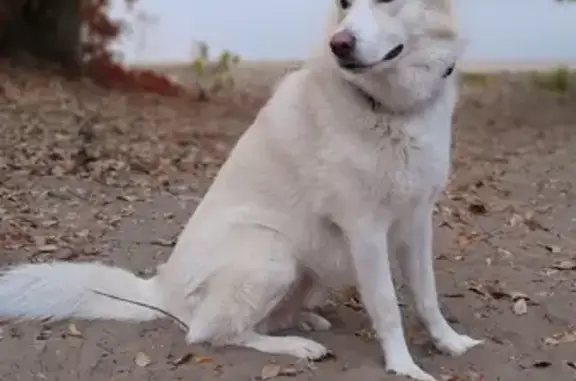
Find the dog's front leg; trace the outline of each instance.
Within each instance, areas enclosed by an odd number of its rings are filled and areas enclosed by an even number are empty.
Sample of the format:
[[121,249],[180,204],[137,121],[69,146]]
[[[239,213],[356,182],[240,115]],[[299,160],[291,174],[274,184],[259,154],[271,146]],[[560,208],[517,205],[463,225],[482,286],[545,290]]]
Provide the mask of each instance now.
[[432,337],[438,349],[453,356],[460,355],[481,342],[464,335],[459,334],[453,330],[443,315],[439,307],[433,264],[432,241],[433,230],[432,219],[432,206],[420,206],[420,207],[399,221],[399,228],[393,232],[391,238],[394,242],[393,248],[397,251],[404,277],[408,282],[415,304],[418,315]]
[[390,372],[405,376],[421,381],[433,381],[434,378],[422,370],[414,361],[408,349],[402,325],[401,316],[391,274],[387,241],[388,223],[370,223],[360,227],[356,226],[348,234],[350,241],[353,260],[356,271],[358,287],[364,304],[371,318],[380,340],[386,363],[386,368]]

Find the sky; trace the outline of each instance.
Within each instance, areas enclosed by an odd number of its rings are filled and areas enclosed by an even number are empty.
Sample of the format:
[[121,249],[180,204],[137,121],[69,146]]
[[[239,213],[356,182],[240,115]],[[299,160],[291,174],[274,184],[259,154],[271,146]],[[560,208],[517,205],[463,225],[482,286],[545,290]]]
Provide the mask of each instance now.
[[[137,23],[133,23],[133,33],[124,37],[119,48],[126,62],[189,61],[191,56],[193,41],[205,41],[214,53],[227,49],[238,54],[244,59],[301,59],[306,57],[323,32],[325,16],[331,0],[139,0],[135,9],[145,11],[156,20],[146,28],[139,27]],[[576,60],[576,5],[559,5],[553,0],[453,0],[461,31],[470,40],[465,58],[476,61],[521,60],[572,61]],[[135,19],[135,13],[125,14],[123,0],[113,0],[112,15],[125,17],[128,21]]]

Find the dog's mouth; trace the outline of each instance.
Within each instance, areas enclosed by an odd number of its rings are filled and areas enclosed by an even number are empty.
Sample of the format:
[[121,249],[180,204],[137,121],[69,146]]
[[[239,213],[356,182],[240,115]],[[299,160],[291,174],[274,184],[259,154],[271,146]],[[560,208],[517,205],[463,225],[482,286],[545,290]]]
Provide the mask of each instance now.
[[340,68],[350,71],[355,72],[360,72],[368,70],[372,68],[381,62],[379,62],[368,64],[363,63],[358,61],[345,60],[338,60],[338,64]]
[[343,69],[350,71],[356,72],[360,72],[365,71],[371,69],[380,64],[384,62],[390,61],[398,57],[404,50],[404,44],[400,44],[386,54],[383,58],[375,62],[371,63],[365,63],[353,58],[345,58],[347,59],[338,58],[338,65]]

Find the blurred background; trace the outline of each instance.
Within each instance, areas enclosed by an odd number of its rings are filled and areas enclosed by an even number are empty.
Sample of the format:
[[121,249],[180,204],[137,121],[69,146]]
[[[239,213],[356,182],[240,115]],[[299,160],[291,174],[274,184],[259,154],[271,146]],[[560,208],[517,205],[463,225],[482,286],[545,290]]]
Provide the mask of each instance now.
[[[190,59],[190,43],[194,40],[204,41],[215,50],[229,49],[239,54],[245,60],[288,60],[304,58],[322,31],[327,8],[333,0],[302,0],[280,1],[254,0],[235,1],[227,0],[191,0],[174,5],[159,0],[140,0],[136,7],[149,15],[148,22],[136,22],[133,36],[122,39],[120,46],[127,62],[184,61]],[[576,62],[576,5],[549,0],[453,0],[462,31],[469,39],[471,43],[466,54],[466,61],[478,63],[499,61],[518,62],[524,61],[539,62]],[[114,0],[111,11],[113,15],[130,19],[138,18],[137,14],[126,14],[124,0]]]

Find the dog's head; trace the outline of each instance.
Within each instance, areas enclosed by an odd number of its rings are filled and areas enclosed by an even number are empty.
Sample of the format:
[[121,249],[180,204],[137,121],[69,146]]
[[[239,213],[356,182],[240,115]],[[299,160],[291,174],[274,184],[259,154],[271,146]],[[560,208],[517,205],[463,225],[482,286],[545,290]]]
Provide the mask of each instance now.
[[[349,81],[353,82],[375,98],[387,95],[381,92],[395,91],[397,97],[403,98],[402,90],[412,90],[421,93],[415,94],[404,94],[420,98],[433,89],[436,79],[440,80],[443,74],[452,67],[463,51],[464,43],[457,35],[451,10],[450,0],[334,0],[336,9],[336,18],[332,22],[326,48],[331,60]],[[397,80],[398,84],[388,83],[387,89],[382,89],[382,82],[390,82],[391,73]],[[420,90],[413,87],[417,85]]]

